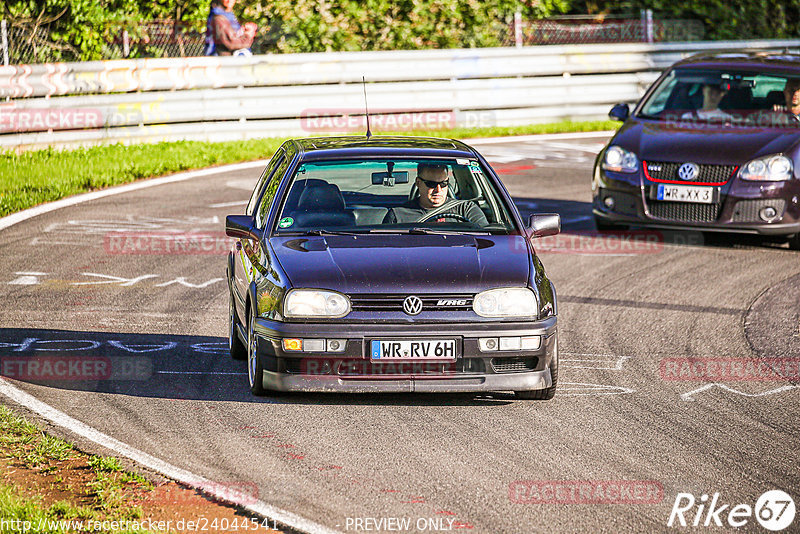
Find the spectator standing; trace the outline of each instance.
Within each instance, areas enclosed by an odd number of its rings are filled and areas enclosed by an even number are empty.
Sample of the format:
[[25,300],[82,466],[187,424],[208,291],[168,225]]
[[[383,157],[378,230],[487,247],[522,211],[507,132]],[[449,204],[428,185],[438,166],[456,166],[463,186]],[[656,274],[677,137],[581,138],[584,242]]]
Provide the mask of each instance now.
[[249,55],[257,27],[254,23],[250,22],[241,26],[233,12],[233,8],[237,0],[212,0],[207,23],[204,54],[225,56],[236,55]]

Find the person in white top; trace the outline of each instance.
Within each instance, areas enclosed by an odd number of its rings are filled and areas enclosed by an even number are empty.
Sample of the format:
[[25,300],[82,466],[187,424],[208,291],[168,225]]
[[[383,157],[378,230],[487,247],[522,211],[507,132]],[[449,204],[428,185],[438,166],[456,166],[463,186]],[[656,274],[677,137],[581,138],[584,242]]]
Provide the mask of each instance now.
[[717,84],[703,84],[702,89],[703,99],[703,103],[702,107],[694,111],[685,113],[681,118],[716,119],[728,119],[732,116],[724,111],[719,109],[718,105],[728,91]]

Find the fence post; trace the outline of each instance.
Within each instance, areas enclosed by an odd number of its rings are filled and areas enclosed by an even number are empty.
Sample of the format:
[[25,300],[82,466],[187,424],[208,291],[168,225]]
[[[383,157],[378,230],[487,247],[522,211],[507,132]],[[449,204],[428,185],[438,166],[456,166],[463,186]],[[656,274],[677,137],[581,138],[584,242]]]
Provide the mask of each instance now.
[[651,9],[646,9],[646,23],[645,28],[646,42],[651,43],[654,41],[654,35],[653,12]]
[[8,38],[7,31],[7,23],[4,18],[0,23],[0,30],[2,47],[3,53],[3,62],[4,66],[9,66]]
[[126,28],[124,31],[123,29],[123,57],[127,58],[130,54],[130,40],[128,32]]
[[521,48],[523,45],[522,22],[522,16],[521,11],[516,11],[514,17],[514,26],[515,44],[517,48]]

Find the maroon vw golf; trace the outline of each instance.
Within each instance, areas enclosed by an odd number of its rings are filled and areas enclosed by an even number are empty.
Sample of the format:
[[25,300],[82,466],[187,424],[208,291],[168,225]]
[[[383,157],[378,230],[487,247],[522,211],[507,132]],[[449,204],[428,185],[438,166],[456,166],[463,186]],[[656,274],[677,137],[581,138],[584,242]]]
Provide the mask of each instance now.
[[596,159],[592,186],[594,219],[600,230],[630,225],[641,225],[649,227],[757,234],[785,238],[792,249],[800,249],[800,76],[800,55],[785,53],[742,53],[696,55],[673,65],[654,83],[630,114],[627,104],[619,104],[610,111],[610,117],[626,122]]
[[558,363],[556,293],[530,243],[531,238],[558,233],[561,224],[558,214],[532,215],[526,225],[493,170],[478,152],[457,140],[392,137],[351,137],[290,140],[283,144],[266,167],[243,215],[227,216],[226,232],[236,240],[228,259],[230,355],[247,360],[250,390],[256,395],[271,391],[357,392],[465,392],[512,391],[524,399],[551,399],[556,392]]

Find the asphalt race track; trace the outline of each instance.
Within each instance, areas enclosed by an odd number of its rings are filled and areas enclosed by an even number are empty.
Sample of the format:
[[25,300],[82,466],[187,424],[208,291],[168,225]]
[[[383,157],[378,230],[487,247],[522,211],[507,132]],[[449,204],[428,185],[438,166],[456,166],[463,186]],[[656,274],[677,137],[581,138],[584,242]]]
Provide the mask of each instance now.
[[[542,259],[559,292],[560,390],[551,402],[517,401],[510,395],[295,395],[255,398],[248,392],[245,363],[228,359],[224,217],[242,211],[261,168],[220,173],[106,197],[46,213],[0,231],[0,354],[7,383],[104,434],[206,480],[249,489],[252,500],[313,521],[336,532],[459,531],[474,533],[720,531],[716,518],[730,531],[728,512],[741,503],[755,510],[759,496],[770,490],[784,490],[800,505],[800,385],[797,372],[800,346],[800,255],[779,244],[749,239],[709,238],[699,233],[632,233],[626,240],[595,235],[590,208],[590,168],[605,136],[553,137],[472,143],[493,162],[523,213],[559,212],[563,220],[563,234],[538,244]],[[769,371],[721,380],[692,372],[692,363],[755,366],[766,358]],[[666,527],[679,493],[688,527]],[[743,531],[765,532],[752,512]],[[718,515],[709,518],[699,507],[708,509],[716,493]],[[785,532],[800,531],[800,516]],[[67,432],[86,447],[98,447]]]

